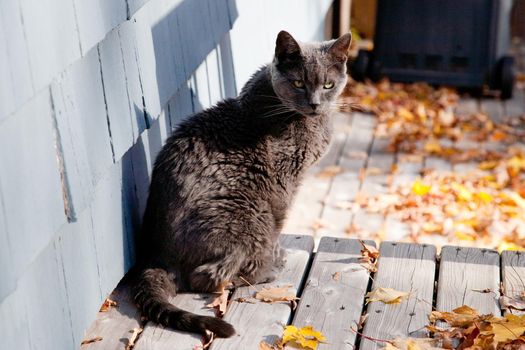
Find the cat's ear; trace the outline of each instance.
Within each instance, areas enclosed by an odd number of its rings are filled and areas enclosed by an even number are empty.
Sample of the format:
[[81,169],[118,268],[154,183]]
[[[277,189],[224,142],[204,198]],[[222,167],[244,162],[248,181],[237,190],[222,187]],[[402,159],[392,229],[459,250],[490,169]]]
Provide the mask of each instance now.
[[280,62],[287,59],[294,60],[300,58],[301,54],[301,50],[300,46],[296,40],[287,32],[283,30],[279,32],[276,41],[275,56]]
[[332,44],[328,50],[329,53],[334,57],[339,60],[344,61],[348,58],[348,50],[349,52],[352,37],[351,33],[346,33],[340,37]]

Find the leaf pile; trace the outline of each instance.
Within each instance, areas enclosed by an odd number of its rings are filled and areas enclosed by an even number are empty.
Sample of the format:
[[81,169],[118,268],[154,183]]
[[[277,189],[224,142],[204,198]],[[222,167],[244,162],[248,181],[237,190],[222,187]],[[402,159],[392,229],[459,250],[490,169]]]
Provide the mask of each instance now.
[[475,245],[498,248],[499,250],[512,249],[519,249],[525,245],[525,183],[522,178],[525,168],[525,153],[514,149],[506,158],[492,164],[480,163],[480,169],[464,173],[447,172],[441,173],[431,171],[424,174],[422,178],[408,185],[404,184],[390,189],[389,193],[369,197],[365,200],[360,199],[360,206],[367,211],[387,215],[407,224],[409,238],[413,241],[420,241],[423,235],[440,235],[449,242],[461,241],[462,245]]
[[[390,186],[388,193],[371,196],[361,193],[355,201],[355,205],[370,212],[388,215],[406,224],[408,240],[418,242],[424,235],[428,241],[439,236],[438,244],[451,242],[466,245],[488,246],[500,249],[520,249],[525,246],[525,147],[520,143],[525,137],[525,116],[502,117],[498,122],[493,121],[484,113],[472,113],[458,105],[459,96],[454,90],[443,88],[435,89],[424,83],[406,84],[391,83],[385,80],[377,84],[367,83],[352,83],[348,85],[345,96],[353,104],[360,104],[364,110],[375,114],[378,118],[375,137],[388,139],[387,151],[397,153],[398,164],[406,162],[421,162],[427,158],[441,158],[453,164],[468,163],[473,170],[466,172],[439,172],[424,168],[418,181]],[[350,227],[349,232],[359,232],[359,227]],[[355,206],[348,207],[355,211]]]
[[440,342],[442,347],[446,349],[451,349],[455,348],[464,349],[482,350],[505,349],[523,349],[525,346],[525,316],[518,316],[509,314],[504,317],[496,317],[491,314],[481,315],[475,310],[465,305],[450,312],[444,312],[434,311],[430,314],[429,319],[432,323],[439,321],[443,322],[449,327],[445,328],[432,325],[427,327],[435,336]]

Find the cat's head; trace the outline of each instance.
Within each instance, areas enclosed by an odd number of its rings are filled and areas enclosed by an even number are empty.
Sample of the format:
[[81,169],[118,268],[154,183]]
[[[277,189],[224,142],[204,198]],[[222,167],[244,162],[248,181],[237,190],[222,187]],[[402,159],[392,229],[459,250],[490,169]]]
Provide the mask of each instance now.
[[335,109],[335,102],[345,86],[347,81],[346,66],[348,51],[351,41],[351,33],[346,33],[336,40],[317,43],[301,43],[297,41],[286,31],[282,31],[277,35],[275,55],[271,70],[272,84],[275,92],[285,106],[306,116],[315,116],[328,113]]

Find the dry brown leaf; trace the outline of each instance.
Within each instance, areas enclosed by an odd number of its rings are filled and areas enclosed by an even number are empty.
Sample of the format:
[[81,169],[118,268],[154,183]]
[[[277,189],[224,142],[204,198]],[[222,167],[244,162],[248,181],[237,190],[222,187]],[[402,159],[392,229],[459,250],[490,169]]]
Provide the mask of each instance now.
[[362,256],[360,260],[362,266],[370,272],[377,272],[377,265],[378,259],[380,254],[378,249],[371,245],[365,244],[363,240],[358,240],[362,246],[361,253]]
[[296,297],[296,290],[289,290],[294,286],[290,285],[286,285],[288,286],[268,288],[263,288],[255,294],[255,298],[262,301],[270,303],[277,302],[286,301],[294,303],[300,299]]
[[434,350],[441,349],[443,348],[437,347],[437,343],[436,339],[428,338],[400,338],[389,341],[391,342],[386,343],[385,349],[396,350]]
[[361,314],[358,325],[358,329],[362,329],[364,326],[369,315],[370,314],[366,313],[362,315]]
[[130,334],[131,332],[132,334],[126,346],[125,350],[132,350],[140,334],[142,333],[143,329],[141,328],[135,328],[132,330],[130,330]]
[[228,290],[223,288],[222,291],[217,292],[218,296],[214,298],[212,302],[206,305],[206,307],[213,308],[217,309],[218,316],[223,316],[226,311],[227,307],[229,293],[230,291]]
[[524,300],[520,298],[513,298],[503,295],[502,295],[499,300],[501,308],[502,309],[506,310],[510,310],[525,311],[525,300]]
[[339,281],[341,278],[341,272],[338,271],[332,274],[332,279],[335,281]]
[[341,166],[337,166],[335,165],[333,166],[328,166],[326,167],[316,174],[316,177],[325,179],[334,177],[335,176],[345,171],[344,170]]
[[112,307],[118,307],[118,303],[117,302],[110,299],[111,298],[106,298],[99,310],[99,312],[106,312]]
[[103,338],[99,336],[89,339],[85,340],[84,339],[81,343],[81,345],[84,345],[89,344],[103,340]]
[[366,170],[366,175],[373,176],[375,176],[380,175],[385,173],[383,169],[376,167],[367,167]]
[[278,342],[276,344],[272,345],[264,341],[261,341],[259,344],[259,350],[282,350],[283,348],[282,344]]
[[378,301],[382,302],[386,304],[395,304],[399,303],[409,296],[409,293],[395,290],[391,288],[387,288],[379,287],[370,292],[366,294],[366,303],[374,302]]

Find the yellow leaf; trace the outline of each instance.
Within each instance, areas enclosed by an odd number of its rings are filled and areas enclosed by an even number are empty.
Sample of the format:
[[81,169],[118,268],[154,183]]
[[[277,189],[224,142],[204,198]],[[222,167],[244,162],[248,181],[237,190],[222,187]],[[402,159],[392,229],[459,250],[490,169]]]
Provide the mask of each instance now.
[[402,107],[398,109],[397,114],[398,116],[406,121],[410,121],[414,120],[414,114],[407,109],[403,107]]
[[282,343],[285,344],[289,342],[293,342],[300,345],[304,348],[314,350],[316,349],[319,343],[325,341],[326,337],[320,332],[315,330],[312,326],[306,326],[301,328],[291,325],[285,327],[283,332]]
[[412,192],[417,195],[422,196],[430,192],[431,188],[431,185],[427,185],[422,183],[422,182],[418,180],[414,182],[412,188]]
[[485,203],[489,203],[493,200],[493,196],[488,193],[483,191],[480,191],[475,194],[477,198],[481,200],[481,201]]
[[497,250],[500,252],[507,250],[516,251],[525,251],[525,248],[516,244],[516,243],[504,241],[502,241],[498,246]]
[[476,237],[471,234],[465,233],[466,232],[456,231],[455,234],[456,238],[460,240],[473,241],[477,240],[476,239]]
[[425,151],[431,154],[438,154],[442,152],[442,147],[438,140],[432,139],[434,140],[430,140],[425,143],[424,148]]
[[366,303],[374,302],[376,301],[380,301],[386,304],[395,304],[400,303],[403,299],[408,297],[409,293],[398,291],[391,288],[386,288],[380,287],[366,294]]
[[452,188],[456,193],[457,198],[468,202],[472,201],[473,197],[472,193],[464,186],[458,183],[455,182],[451,184]]
[[491,170],[495,168],[499,163],[500,162],[494,161],[482,161],[478,166],[479,169],[484,170]]
[[440,233],[443,231],[443,227],[441,224],[429,222],[424,222],[421,229],[427,233]]

